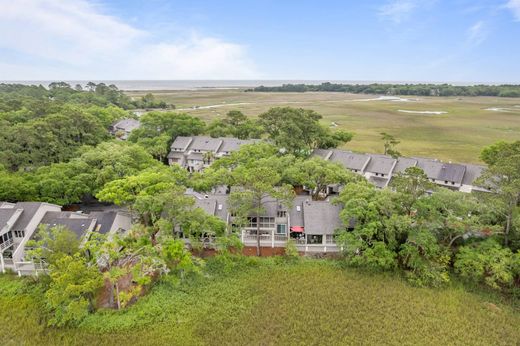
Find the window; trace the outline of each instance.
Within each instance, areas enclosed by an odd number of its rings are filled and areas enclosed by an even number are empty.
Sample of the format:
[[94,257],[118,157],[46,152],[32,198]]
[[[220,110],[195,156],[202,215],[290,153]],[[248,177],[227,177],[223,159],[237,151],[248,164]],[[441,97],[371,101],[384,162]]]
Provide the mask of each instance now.
[[280,210],[278,211],[277,212],[277,217],[285,217],[287,216],[287,212],[284,210]]
[[452,185],[455,185],[455,182],[452,182]]
[[311,234],[307,235],[307,243],[310,244],[322,244],[323,242],[323,235],[314,235]]
[[381,176],[384,177],[386,175],[382,173]]
[[448,182],[449,181],[445,180],[445,184],[448,184]]
[[16,230],[14,232],[14,236],[18,238],[23,238],[25,236],[25,232],[24,231],[20,231]]
[[[259,227],[262,228],[275,228],[275,218],[273,217],[259,217]],[[249,217],[248,220],[248,227],[251,228],[256,228],[258,224],[257,223],[257,218],[255,217]]]
[[286,234],[287,225],[285,224],[278,224],[277,227],[277,234]]

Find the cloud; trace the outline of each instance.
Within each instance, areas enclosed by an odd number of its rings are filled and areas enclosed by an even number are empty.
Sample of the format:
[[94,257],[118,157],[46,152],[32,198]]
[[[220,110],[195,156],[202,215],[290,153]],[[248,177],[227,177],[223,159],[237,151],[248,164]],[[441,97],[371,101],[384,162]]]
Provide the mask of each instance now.
[[159,40],[151,33],[131,25],[114,16],[106,14],[102,5],[84,0],[0,0],[0,31],[7,34],[0,35],[0,79],[198,79],[225,79],[254,78],[259,75],[247,54],[246,47],[219,38],[203,36],[194,34],[187,37],[180,36],[173,40]]
[[438,0],[388,0],[386,4],[378,8],[378,15],[382,18],[393,22],[399,24],[405,21],[410,19],[415,11],[422,9],[427,9],[431,7]]
[[478,21],[467,30],[467,40],[470,45],[475,46],[479,45],[484,42],[488,35],[488,33],[486,29],[485,28],[485,23],[482,21]]
[[515,18],[516,21],[520,21],[520,0],[509,0],[505,6],[507,8],[510,10]]

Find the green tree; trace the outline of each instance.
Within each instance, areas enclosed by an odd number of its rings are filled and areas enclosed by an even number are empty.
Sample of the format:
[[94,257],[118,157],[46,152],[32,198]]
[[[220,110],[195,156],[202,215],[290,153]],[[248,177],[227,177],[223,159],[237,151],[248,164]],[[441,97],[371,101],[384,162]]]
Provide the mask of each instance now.
[[78,254],[74,255],[64,255],[50,266],[50,282],[48,290],[45,293],[45,304],[47,309],[51,312],[52,316],[49,321],[49,325],[61,327],[62,326],[78,324],[88,313],[94,309],[94,294],[103,284],[102,276],[97,267],[88,265],[84,257]]
[[275,107],[264,113],[259,116],[259,123],[272,141],[279,147],[283,149],[287,152],[299,156],[308,156],[314,149],[322,147],[329,148],[334,144],[338,145],[340,140],[350,140],[351,136],[339,135],[334,138],[330,130],[321,126],[319,122],[322,116],[311,110],[299,109],[288,107]]
[[[260,159],[253,164],[237,166],[229,175],[229,185],[238,187],[237,191],[231,192],[230,199],[231,206],[240,206],[234,209],[239,217],[245,218],[251,215],[255,216],[257,220],[265,213],[265,205],[269,200],[274,198],[281,203],[287,205],[291,205],[294,194],[291,185],[283,184],[282,175],[277,169],[276,158],[273,157],[265,159]],[[257,227],[256,231],[257,239],[257,255],[260,256],[260,222],[257,222]]]
[[[482,198],[487,200],[487,204],[503,217],[504,221],[504,246],[510,246],[509,242],[512,232],[515,239],[518,237],[518,229],[514,229],[514,219],[519,211],[520,201],[520,140],[512,143],[500,142],[486,148],[481,152],[481,159],[489,166],[477,181],[483,186],[488,189],[491,193],[487,193],[481,194]],[[520,243],[515,245],[520,248]]]
[[435,185],[431,183],[422,169],[417,167],[407,167],[404,172],[397,173],[392,179],[391,185],[400,195],[400,201],[407,212],[411,215],[418,200],[426,195],[428,191],[435,189]]
[[55,265],[59,260],[65,256],[73,256],[79,252],[80,242],[75,233],[71,231],[63,226],[49,227],[42,225],[38,229],[35,237],[27,242],[27,246],[32,249],[27,252],[27,254],[34,259],[35,263],[39,262],[41,263],[45,262],[51,265]]
[[358,178],[352,174],[339,164],[327,161],[319,157],[314,157],[307,160],[299,161],[289,167],[285,173],[289,180],[295,185],[302,185],[312,190],[312,200],[319,200],[322,195],[326,194],[327,187],[331,185],[341,185]]
[[394,148],[400,143],[394,136],[389,134],[385,132],[381,132],[381,139],[383,140],[384,144],[384,155],[389,155],[395,158],[401,156],[401,153]]

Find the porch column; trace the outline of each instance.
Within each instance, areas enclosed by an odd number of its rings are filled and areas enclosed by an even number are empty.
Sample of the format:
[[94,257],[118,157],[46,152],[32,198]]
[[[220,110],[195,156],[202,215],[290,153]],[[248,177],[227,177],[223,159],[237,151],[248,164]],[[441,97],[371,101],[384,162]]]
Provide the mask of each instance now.
[[272,248],[276,247],[275,246],[275,232],[273,229],[271,232],[272,244]]
[[245,230],[242,230],[241,235],[241,239],[242,243],[246,243],[244,242],[245,236]]
[[5,273],[5,265],[3,257],[3,253],[0,252],[0,260],[1,272],[4,273]]

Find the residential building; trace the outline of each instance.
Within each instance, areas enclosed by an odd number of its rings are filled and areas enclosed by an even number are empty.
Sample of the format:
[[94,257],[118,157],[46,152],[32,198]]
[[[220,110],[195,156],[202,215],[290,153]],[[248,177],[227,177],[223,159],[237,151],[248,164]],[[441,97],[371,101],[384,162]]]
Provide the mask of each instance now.
[[[384,188],[388,186],[393,176],[404,171],[410,167],[417,167],[422,169],[430,181],[440,186],[454,190],[465,192],[482,191],[482,188],[473,185],[486,167],[469,164],[457,164],[449,162],[443,162],[435,159],[402,157],[396,158],[387,155],[373,154],[360,154],[337,149],[319,149],[314,151],[313,155],[318,156],[330,161],[339,163],[351,171],[364,176],[369,181],[379,188]],[[338,191],[336,187],[333,191]]]
[[264,200],[264,214],[259,216],[252,214],[248,216],[243,224],[237,224],[236,216],[229,210],[228,201],[229,195],[220,193],[200,194],[188,189],[187,194],[195,198],[195,206],[200,208],[210,215],[216,216],[225,221],[229,228],[239,232],[240,239],[246,247],[256,247],[258,242],[257,230],[260,226],[260,247],[277,248],[284,248],[288,240],[292,239],[301,253],[323,253],[338,252],[339,248],[335,244],[334,235],[336,230],[345,228],[339,217],[341,206],[332,204],[330,200],[320,201],[311,201],[310,196],[296,196],[291,207],[288,208],[272,197]]
[[83,243],[92,232],[98,232],[109,236],[117,232],[129,230],[131,223],[131,219],[129,215],[123,212],[114,211],[86,214],[79,212],[62,211],[60,206],[41,202],[20,202],[15,204],[11,203],[0,202],[0,272],[4,272],[8,269],[15,271],[20,275],[34,274],[46,268],[33,263],[31,258],[26,257],[26,243],[35,236],[39,227],[43,225],[48,227],[63,226],[73,232]]
[[132,131],[140,127],[140,121],[135,119],[129,118],[125,119],[123,119],[118,121],[111,126],[110,128],[110,132],[117,137],[117,138],[122,140],[126,140]]
[[171,150],[168,156],[169,165],[178,164],[192,172],[200,171],[211,164],[215,160],[221,157],[230,155],[233,152],[238,150],[242,145],[255,143],[260,140],[242,140],[234,138],[220,137],[222,138],[214,138],[206,136],[191,136],[191,137],[177,136],[171,146]]

